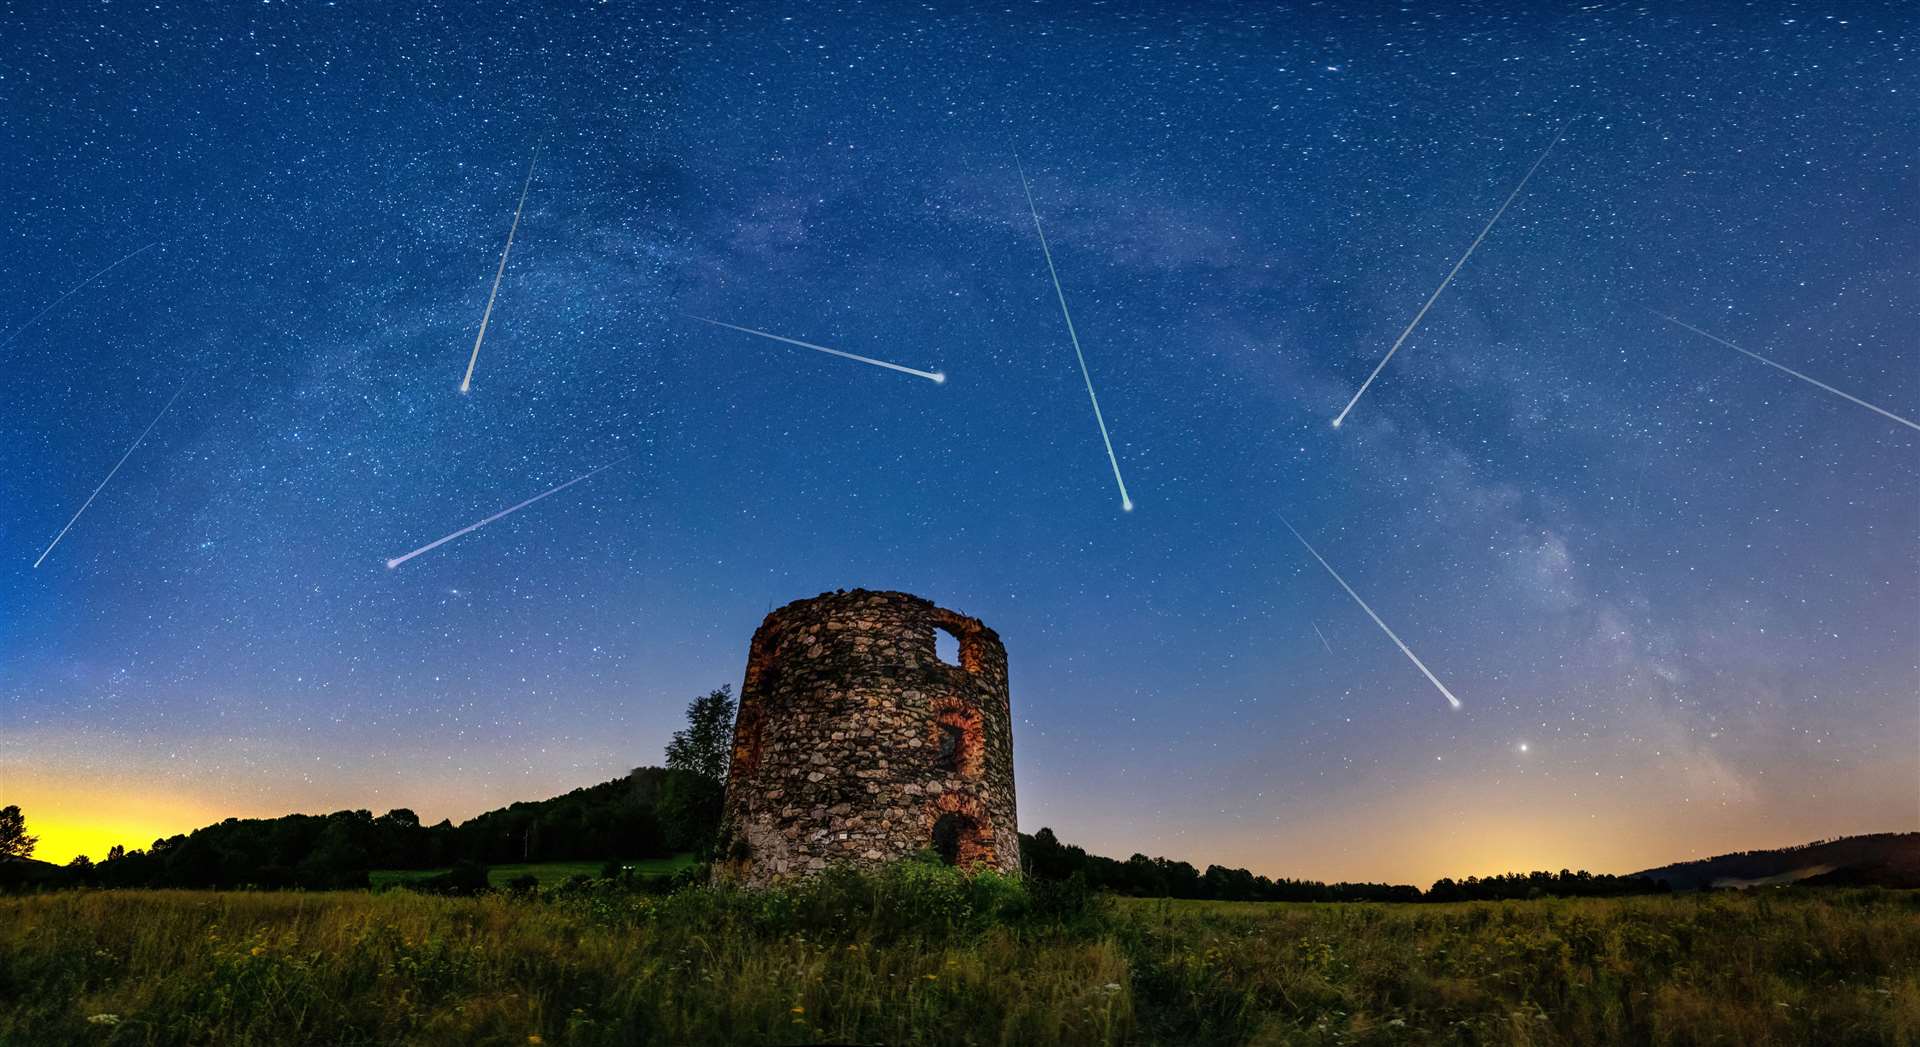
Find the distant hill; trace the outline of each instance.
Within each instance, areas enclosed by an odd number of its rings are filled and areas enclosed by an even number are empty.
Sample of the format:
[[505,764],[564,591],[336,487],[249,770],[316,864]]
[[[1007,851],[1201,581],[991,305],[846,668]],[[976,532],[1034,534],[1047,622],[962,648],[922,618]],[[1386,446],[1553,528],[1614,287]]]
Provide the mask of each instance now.
[[59,881],[62,876],[61,867],[37,859],[5,856],[0,856],[0,889]]
[[1840,838],[1775,849],[1738,852],[1645,870],[1632,875],[1665,880],[1676,890],[1695,890],[1716,887],[1745,887],[1789,883],[1837,886],[1881,886],[1920,889],[1920,832],[1873,834]]
[[324,815],[291,814],[275,818],[232,818],[83,866],[68,868],[30,860],[0,861],[0,890],[63,883],[108,887],[265,888],[347,889],[368,886],[370,870],[440,869],[466,862],[479,864],[576,862],[598,867],[609,859],[660,859],[705,847],[718,820],[721,785],[693,772],[644,766],[623,777],[541,801],[521,802],[483,813],[456,827],[449,821],[424,826],[413,811],[398,807],[376,818],[369,810],[343,810]]

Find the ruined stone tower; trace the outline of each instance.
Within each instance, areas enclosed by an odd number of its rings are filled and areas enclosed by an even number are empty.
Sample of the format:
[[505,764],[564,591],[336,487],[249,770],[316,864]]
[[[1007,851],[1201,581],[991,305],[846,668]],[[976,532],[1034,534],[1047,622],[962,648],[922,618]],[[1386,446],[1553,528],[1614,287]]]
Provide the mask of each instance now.
[[[818,871],[833,863],[876,866],[930,848],[952,864],[1016,873],[1019,867],[1006,653],[996,633],[978,621],[909,594],[855,589],[793,602],[769,614],[752,639],[735,732],[715,876],[760,886]],[[943,661],[936,652],[936,629],[957,637],[957,665]]]

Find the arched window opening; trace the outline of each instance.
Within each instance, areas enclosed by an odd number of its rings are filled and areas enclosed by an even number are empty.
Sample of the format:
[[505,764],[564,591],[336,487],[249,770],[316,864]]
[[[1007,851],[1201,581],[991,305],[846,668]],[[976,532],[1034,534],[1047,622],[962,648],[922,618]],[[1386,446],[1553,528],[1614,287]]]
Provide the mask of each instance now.
[[943,627],[935,626],[935,649],[937,658],[946,665],[961,666],[960,639],[956,634]]
[[965,745],[965,728],[958,724],[947,722],[938,723],[939,732],[936,763],[939,768],[951,772],[958,772],[961,768]]
[[983,772],[983,741],[981,715],[961,698],[948,696],[934,700],[932,721],[928,726],[921,751],[936,774],[978,779]]

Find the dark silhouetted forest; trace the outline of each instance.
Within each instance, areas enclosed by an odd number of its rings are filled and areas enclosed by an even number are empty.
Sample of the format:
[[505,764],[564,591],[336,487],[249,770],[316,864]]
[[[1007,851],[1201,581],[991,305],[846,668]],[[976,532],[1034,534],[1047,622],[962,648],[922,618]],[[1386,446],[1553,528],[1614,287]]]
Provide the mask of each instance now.
[[369,869],[436,869],[464,862],[488,865],[501,863],[655,858],[704,847],[717,819],[701,806],[683,803],[686,796],[710,793],[709,783],[676,780],[692,773],[644,766],[623,777],[543,801],[515,803],[455,825],[448,821],[424,826],[411,810],[398,808],[376,817],[367,810],[340,811],[324,815],[293,814],[271,819],[231,819],[184,834],[154,841],[149,848],[114,852],[99,862],[77,861],[65,869],[69,880],[106,887],[347,888],[367,886]]
[[1031,836],[1021,834],[1023,868],[1028,876],[1051,881],[1083,880],[1090,889],[1133,896],[1236,901],[1389,901],[1394,902],[1491,900],[1548,897],[1590,897],[1665,893],[1670,889],[1664,881],[1571,871],[1515,873],[1483,878],[1443,879],[1424,892],[1415,886],[1378,883],[1333,883],[1257,876],[1245,869],[1209,865],[1203,872],[1186,862],[1135,854],[1125,861],[1091,854],[1079,846],[1061,843],[1051,829],[1043,828]]
[[455,825],[447,820],[424,826],[413,811],[399,807],[377,817],[367,810],[346,810],[324,815],[293,814],[269,819],[230,819],[129,851],[117,845],[98,863],[83,855],[51,877],[42,863],[25,861],[33,846],[16,807],[1,827],[17,852],[8,867],[0,867],[0,886],[59,883],[108,887],[277,888],[336,889],[368,886],[370,870],[485,866],[504,863],[645,859],[710,850],[720,815],[728,749],[715,741],[735,715],[730,688],[723,687],[695,700],[688,708],[688,726],[667,745],[667,767],[640,767],[622,777],[546,800],[514,803]]

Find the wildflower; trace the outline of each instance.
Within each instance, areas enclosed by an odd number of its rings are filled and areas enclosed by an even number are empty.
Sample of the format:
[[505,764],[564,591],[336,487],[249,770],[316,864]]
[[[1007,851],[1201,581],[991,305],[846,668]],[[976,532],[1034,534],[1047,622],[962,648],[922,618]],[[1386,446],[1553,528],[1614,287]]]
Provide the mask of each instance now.
[[529,1034],[527,1041],[530,1044],[537,1045],[545,1043],[543,1039],[539,1034]]
[[110,1013],[101,1013],[90,1016],[85,1020],[90,1024],[105,1026],[115,1026],[120,1023],[121,1019],[119,1015]]
[[792,1007],[790,1013],[797,1015],[801,1015],[805,1013],[804,1007],[796,1005],[797,1006]]
[[1391,1020],[1387,1023],[1389,1027],[1398,1028],[1404,1028],[1407,1024],[1404,1018],[1396,1018]]
[[259,946],[256,946],[250,949],[250,955],[254,957],[259,957],[264,953],[265,949]]
[[929,973],[923,976],[925,980],[932,981],[938,981],[938,975]]

